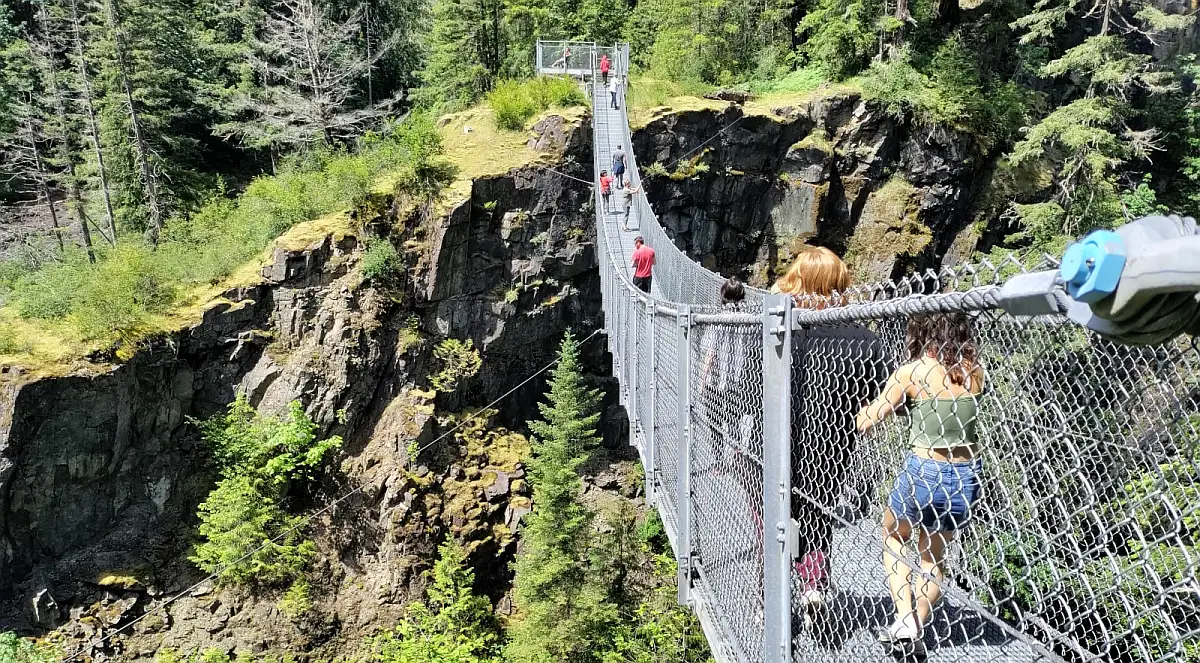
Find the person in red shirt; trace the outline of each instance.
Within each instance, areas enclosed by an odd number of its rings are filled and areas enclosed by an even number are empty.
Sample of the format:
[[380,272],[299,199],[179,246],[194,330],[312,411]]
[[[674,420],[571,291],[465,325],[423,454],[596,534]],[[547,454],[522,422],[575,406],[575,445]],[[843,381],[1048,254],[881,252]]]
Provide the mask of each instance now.
[[602,170],[600,176],[600,185],[603,203],[603,210],[605,214],[609,213],[610,207],[610,202],[612,191],[612,185],[614,180],[613,176],[609,174],[607,170]]
[[634,285],[644,292],[649,293],[651,290],[652,272],[655,261],[655,253],[653,249],[645,245],[643,237],[639,235],[634,240],[635,249],[632,256],[634,272],[633,281]]
[[609,78],[610,62],[607,54],[603,54],[600,59],[599,64],[601,74],[602,74],[603,82],[606,86]]

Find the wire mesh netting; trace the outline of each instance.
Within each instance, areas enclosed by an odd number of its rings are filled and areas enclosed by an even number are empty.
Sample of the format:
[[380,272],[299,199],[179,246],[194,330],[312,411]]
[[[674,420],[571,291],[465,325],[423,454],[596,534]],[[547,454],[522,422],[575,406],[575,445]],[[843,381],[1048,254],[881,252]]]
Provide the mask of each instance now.
[[537,70],[543,74],[566,73],[577,75],[585,72],[590,75],[593,67],[593,54],[598,59],[600,55],[595,45],[587,42],[538,42],[537,57]]
[[[1195,546],[1200,527],[1200,351],[1191,337],[1162,346],[1134,348],[1110,344],[1060,317],[1014,318],[1000,309],[1000,285],[1024,268],[1015,260],[967,265],[854,288],[836,301],[796,298],[791,327],[791,379],[765,384],[764,292],[750,289],[736,309],[721,306],[722,277],[705,269],[679,249],[658,222],[643,194],[620,89],[615,109],[602,82],[593,79],[594,169],[611,171],[619,149],[634,191],[627,224],[623,198],[596,193],[596,224],[606,328],[634,438],[677,559],[689,568],[690,595],[718,661],[880,661],[924,658],[935,661],[1200,662],[1200,594]],[[790,499],[784,499],[793,534],[786,546],[791,578],[784,588],[766,586],[766,552],[780,543],[785,523],[764,523],[764,504],[775,497],[764,485],[764,467],[790,467]],[[657,252],[650,292],[633,287],[630,259],[636,234]],[[763,627],[788,611],[764,599],[773,592],[790,600],[791,638],[774,650]],[[774,399],[790,403],[783,440],[764,440],[764,407]],[[578,43],[570,48],[594,62],[599,50]],[[618,61],[626,50],[607,51]]]
[[762,342],[760,325],[713,322],[692,326],[690,337],[691,446],[690,450],[692,546],[704,573],[716,613],[736,637],[732,639],[746,661],[762,661],[761,623],[763,618],[762,439],[761,417],[762,385]]
[[[800,539],[794,574],[795,660],[888,660],[895,655],[944,661],[1139,661],[1193,660],[1200,645],[1200,615],[1193,544],[1200,497],[1196,460],[1200,414],[1200,357],[1193,338],[1154,348],[1131,348],[1108,343],[1056,316],[1021,321],[996,310],[871,316],[854,325],[809,323],[796,330],[801,348],[793,354],[793,503]],[[893,292],[914,292],[934,281],[941,292],[979,284],[978,271],[897,283]],[[809,320],[835,315],[817,311]]]

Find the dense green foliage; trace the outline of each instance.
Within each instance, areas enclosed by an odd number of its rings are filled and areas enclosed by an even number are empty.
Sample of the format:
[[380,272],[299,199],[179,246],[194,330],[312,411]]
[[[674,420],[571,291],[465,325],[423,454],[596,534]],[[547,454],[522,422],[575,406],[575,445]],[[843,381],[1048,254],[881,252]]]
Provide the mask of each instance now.
[[[277,418],[258,414],[242,393],[225,414],[199,423],[203,438],[210,446],[220,474],[217,484],[199,508],[201,542],[197,544],[191,560],[205,572],[216,573],[222,582],[275,585],[297,581],[315,548],[304,536],[299,517],[288,514],[284,506],[290,485],[313,480],[329,453],[342,445],[339,437],[317,440],[317,426],[304,412],[300,402],[291,403],[286,416]],[[307,601],[306,590],[294,587],[287,597],[287,604],[295,611]]]
[[467,567],[464,550],[453,541],[439,547],[439,557],[432,572],[432,581],[427,590],[425,600],[412,603],[407,608],[405,619],[395,628],[376,637],[373,644],[375,659],[383,663],[494,663],[498,661],[499,626],[487,599],[473,593],[474,573]]
[[[604,514],[584,502],[580,468],[600,441],[595,428],[599,420],[600,393],[587,387],[582,379],[577,341],[569,334],[563,340],[545,404],[539,404],[542,419],[530,422],[534,453],[529,465],[534,494],[534,511],[524,520],[523,549],[517,560],[514,593],[518,616],[509,628],[504,660],[517,662],[592,661],[599,663],[646,663],[663,660],[693,662],[708,661],[707,647],[693,615],[674,602],[674,565],[668,557],[658,557],[653,572],[647,575],[645,565],[664,544],[653,520],[639,529],[633,508],[626,501]],[[607,527],[595,526],[602,520]]]
[[502,81],[488,96],[488,102],[493,110],[497,126],[503,129],[514,130],[523,130],[527,121],[538,113],[552,107],[567,107],[586,104],[586,100],[577,82],[567,78],[549,77],[540,77],[524,81]]
[[22,638],[11,632],[0,632],[0,662],[7,663],[50,663],[59,660],[60,656],[53,648],[35,643],[30,640]]
[[[21,316],[63,324],[70,336],[97,343],[136,339],[155,327],[154,316],[172,309],[191,286],[222,280],[290,225],[359,203],[382,172],[404,170],[399,182],[418,188],[445,180],[423,153],[385,127],[387,119],[410,105],[448,111],[487,98],[500,128],[519,130],[541,109],[580,102],[579,90],[566,80],[529,81],[536,39],[628,40],[638,76],[630,90],[632,104],[648,107],[716,85],[741,85],[763,94],[805,93],[827,82],[847,81],[896,116],[953,127],[974,136],[974,148],[997,165],[974,214],[1004,248],[1058,249],[1070,236],[1157,210],[1195,212],[1200,198],[1200,125],[1195,54],[1184,51],[1193,17],[1165,13],[1143,0],[1113,0],[1090,7],[1077,0],[1000,0],[975,5],[943,0],[767,0],[426,0],[167,0],[17,0],[0,13],[0,171],[0,200],[8,214],[36,218],[49,232],[31,235],[9,248],[0,270],[0,286]],[[385,243],[374,243],[363,271],[368,279],[381,279],[398,265]],[[437,136],[431,119],[422,115],[415,133]]]
[[[120,244],[96,246],[97,263],[91,263],[83,250],[68,250],[59,260],[43,261],[28,252],[3,264],[0,285],[22,317],[63,322],[67,330],[85,340],[129,340],[138,338],[154,325],[154,316],[170,310],[194,287],[222,280],[263,249],[269,241],[297,223],[360,204],[381,172],[400,172],[399,182],[407,186],[428,186],[417,179],[428,177],[429,160],[441,150],[440,136],[427,116],[417,115],[386,133],[365,135],[357,151],[319,150],[283,163],[277,175],[256,177],[236,199],[219,188],[190,216],[175,220],[166,227],[157,248],[137,236],[122,235]],[[379,277],[398,266],[394,247],[390,256],[377,247],[371,257],[369,278]]]

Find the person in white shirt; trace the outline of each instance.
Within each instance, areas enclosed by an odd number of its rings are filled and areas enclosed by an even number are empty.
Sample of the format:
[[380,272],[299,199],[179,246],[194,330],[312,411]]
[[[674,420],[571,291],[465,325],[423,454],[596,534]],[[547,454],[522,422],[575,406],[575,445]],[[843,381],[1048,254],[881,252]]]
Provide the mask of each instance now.
[[611,98],[611,103],[610,107],[615,110],[619,109],[617,98],[620,78],[619,76],[614,76],[609,82],[607,88]]

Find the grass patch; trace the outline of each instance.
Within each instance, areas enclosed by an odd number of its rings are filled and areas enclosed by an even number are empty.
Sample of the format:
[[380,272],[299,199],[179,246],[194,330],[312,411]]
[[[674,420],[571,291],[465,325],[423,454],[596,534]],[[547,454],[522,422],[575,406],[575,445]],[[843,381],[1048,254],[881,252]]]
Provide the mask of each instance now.
[[763,81],[751,81],[750,86],[751,91],[760,96],[767,95],[780,95],[811,92],[830,80],[820,69],[813,67],[807,67],[790,72],[779,78]]
[[502,130],[517,131],[523,130],[529,120],[541,112],[553,107],[562,108],[586,105],[587,100],[577,83],[570,78],[558,77],[537,77],[529,80],[509,80],[500,82],[488,96],[487,102],[493,113],[496,126]]
[[[443,204],[452,204],[469,199],[472,181],[483,177],[501,175],[521,166],[546,161],[547,156],[528,148],[528,135],[502,130],[496,126],[493,110],[487,104],[445,116],[439,121],[439,131],[446,148],[444,158],[457,168],[457,179],[446,188],[443,195]],[[583,106],[544,112],[540,117],[552,114],[560,115],[571,124],[578,126],[590,113],[590,109]]]
[[714,86],[698,82],[680,81],[657,77],[650,71],[647,75],[633,78],[628,87],[627,94],[627,102],[631,109],[646,109],[664,106],[681,97],[701,97],[705,94],[714,90]]
[[116,343],[119,357],[140,339],[162,330],[178,328],[179,321],[195,319],[229,282],[258,282],[259,258],[276,237],[283,246],[309,245],[332,231],[350,231],[348,215],[332,213],[365,203],[381,173],[402,170],[440,150],[441,139],[431,119],[415,116],[387,133],[364,136],[358,151],[313,152],[286,164],[278,175],[258,177],[236,199],[219,190],[191,217],[170,219],[158,248],[150,247],[138,235],[121,236],[117,246],[97,245],[97,264],[90,264],[81,250],[70,250],[58,260],[37,265],[6,263],[0,271],[0,291],[5,301],[0,318],[0,352],[15,363],[40,365],[65,361]]

